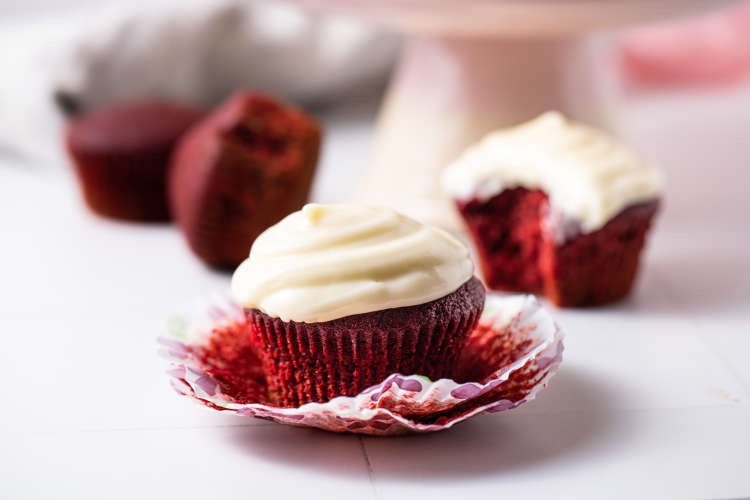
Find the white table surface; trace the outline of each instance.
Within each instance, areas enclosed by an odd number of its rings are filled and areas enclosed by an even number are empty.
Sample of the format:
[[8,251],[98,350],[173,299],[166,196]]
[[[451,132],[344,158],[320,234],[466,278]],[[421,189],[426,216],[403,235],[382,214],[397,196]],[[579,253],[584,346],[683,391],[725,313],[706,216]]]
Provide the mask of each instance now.
[[[195,299],[228,286],[229,276],[209,271],[193,258],[174,227],[124,224],[97,218],[83,208],[72,180],[58,169],[0,158],[0,324],[4,346],[0,350],[0,498],[310,498],[343,499],[566,498],[736,498],[750,495],[750,227],[747,198],[750,184],[750,90],[628,100],[622,110],[625,129],[632,142],[665,165],[670,179],[664,210],[652,235],[639,282],[631,299],[614,307],[581,311],[553,311],[567,332],[565,357],[561,369],[538,399],[516,410],[475,419],[443,433],[399,438],[366,438],[300,429],[210,411],[176,395],[170,387],[154,343],[170,313],[183,310]],[[327,114],[328,133],[314,198],[323,201],[344,200],[366,158],[375,106],[349,106]]]

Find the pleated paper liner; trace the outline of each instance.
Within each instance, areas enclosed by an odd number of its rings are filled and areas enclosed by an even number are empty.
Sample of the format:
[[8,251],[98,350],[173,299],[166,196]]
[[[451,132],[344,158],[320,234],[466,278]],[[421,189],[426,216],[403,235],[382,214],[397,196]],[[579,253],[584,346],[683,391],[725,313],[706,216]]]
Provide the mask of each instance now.
[[[324,402],[338,396],[355,396],[366,388],[379,383],[393,373],[419,374],[434,380],[453,376],[459,355],[479,319],[485,300],[484,286],[475,277],[452,293],[440,299],[417,305],[359,314],[327,322],[308,323],[291,321],[286,322],[257,310],[245,311],[249,322],[247,332],[261,353],[271,404],[282,407],[297,407],[312,401]],[[216,342],[210,342],[209,349],[217,347]]]
[[261,362],[243,329],[249,328],[242,308],[227,298],[216,297],[199,305],[192,315],[171,317],[168,337],[160,338],[161,352],[170,362],[169,374],[173,386],[178,393],[192,398],[212,409],[299,426],[315,427],[332,431],[379,435],[388,435],[442,430],[478,414],[510,410],[534,398],[539,389],[544,388],[561,363],[563,348],[563,333],[534,296],[503,296],[489,294],[479,324],[470,335],[458,361],[454,379],[430,380],[420,375],[395,373],[353,397],[341,396],[324,403],[308,403],[296,408],[281,408],[272,405]]

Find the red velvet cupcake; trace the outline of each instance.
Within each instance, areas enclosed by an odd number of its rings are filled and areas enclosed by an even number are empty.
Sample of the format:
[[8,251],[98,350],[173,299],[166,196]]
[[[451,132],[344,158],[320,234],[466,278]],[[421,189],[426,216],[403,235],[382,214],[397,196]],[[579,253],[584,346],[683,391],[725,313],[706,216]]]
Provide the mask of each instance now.
[[234,268],[245,258],[253,241],[264,230],[288,214],[301,208],[308,196],[317,162],[320,142],[320,128],[315,120],[298,109],[268,97],[244,92],[233,96],[191,131],[180,143],[173,159],[169,182],[170,200],[173,214],[194,253],[210,266],[221,268]]
[[170,219],[166,191],[166,179],[170,156],[175,145],[188,128],[199,120],[203,113],[199,110],[163,101],[153,101],[124,104],[98,110],[71,120],[67,130],[66,145],[82,188],[85,201],[94,212],[107,217],[139,221],[165,221]]
[[342,395],[353,396],[393,373],[422,375],[432,379],[450,377],[466,338],[476,324],[484,304],[484,288],[473,275],[473,267],[466,247],[444,231],[422,225],[391,210],[357,205],[306,205],[302,211],[293,213],[258,237],[248,258],[235,272],[232,283],[233,294],[246,310],[254,343],[262,354],[269,387],[278,406],[295,407],[311,401],[323,402]]
[[547,113],[525,125],[493,133],[463,155],[445,171],[443,185],[453,196],[475,246],[485,283],[491,289],[539,293],[561,306],[593,306],[620,300],[629,293],[637,273],[640,254],[653,218],[658,210],[662,178],[655,168],[600,131],[568,121],[557,113]]

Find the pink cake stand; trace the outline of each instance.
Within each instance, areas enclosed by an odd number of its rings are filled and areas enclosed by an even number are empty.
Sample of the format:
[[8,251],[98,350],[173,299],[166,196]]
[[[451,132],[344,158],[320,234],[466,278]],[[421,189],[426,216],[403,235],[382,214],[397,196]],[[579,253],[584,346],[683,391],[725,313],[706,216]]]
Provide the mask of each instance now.
[[379,116],[369,168],[364,176],[357,199],[364,202],[389,205],[419,219],[456,228],[454,212],[439,186],[439,171],[466,147],[491,130],[527,120],[546,110],[556,109],[575,119],[610,129],[614,128],[617,90],[613,71],[607,69],[611,63],[586,34],[639,22],[652,21],[717,7],[730,2],[717,0],[296,0],[309,7],[368,16],[411,35],[391,83]]

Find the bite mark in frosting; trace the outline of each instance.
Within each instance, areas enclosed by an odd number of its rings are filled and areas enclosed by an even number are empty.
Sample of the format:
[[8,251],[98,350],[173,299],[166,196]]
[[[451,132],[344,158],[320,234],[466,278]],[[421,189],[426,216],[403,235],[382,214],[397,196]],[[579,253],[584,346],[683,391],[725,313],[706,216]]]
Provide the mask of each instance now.
[[457,199],[479,198],[488,199],[505,189],[520,187],[543,190],[547,193],[552,208],[579,222],[584,233],[599,229],[627,206],[657,198],[661,192],[663,177],[659,170],[608,134],[588,126],[570,121],[558,112],[549,112],[519,126],[493,132],[467,150],[442,173],[443,189]]
[[308,204],[300,211],[293,213],[261,234],[254,242],[249,256],[236,270],[232,279],[232,294],[244,308],[256,308],[283,321],[320,322],[356,314],[426,303],[443,297],[455,291],[473,276],[473,265],[467,248],[458,240],[443,230],[422,224],[387,208],[350,204]]

